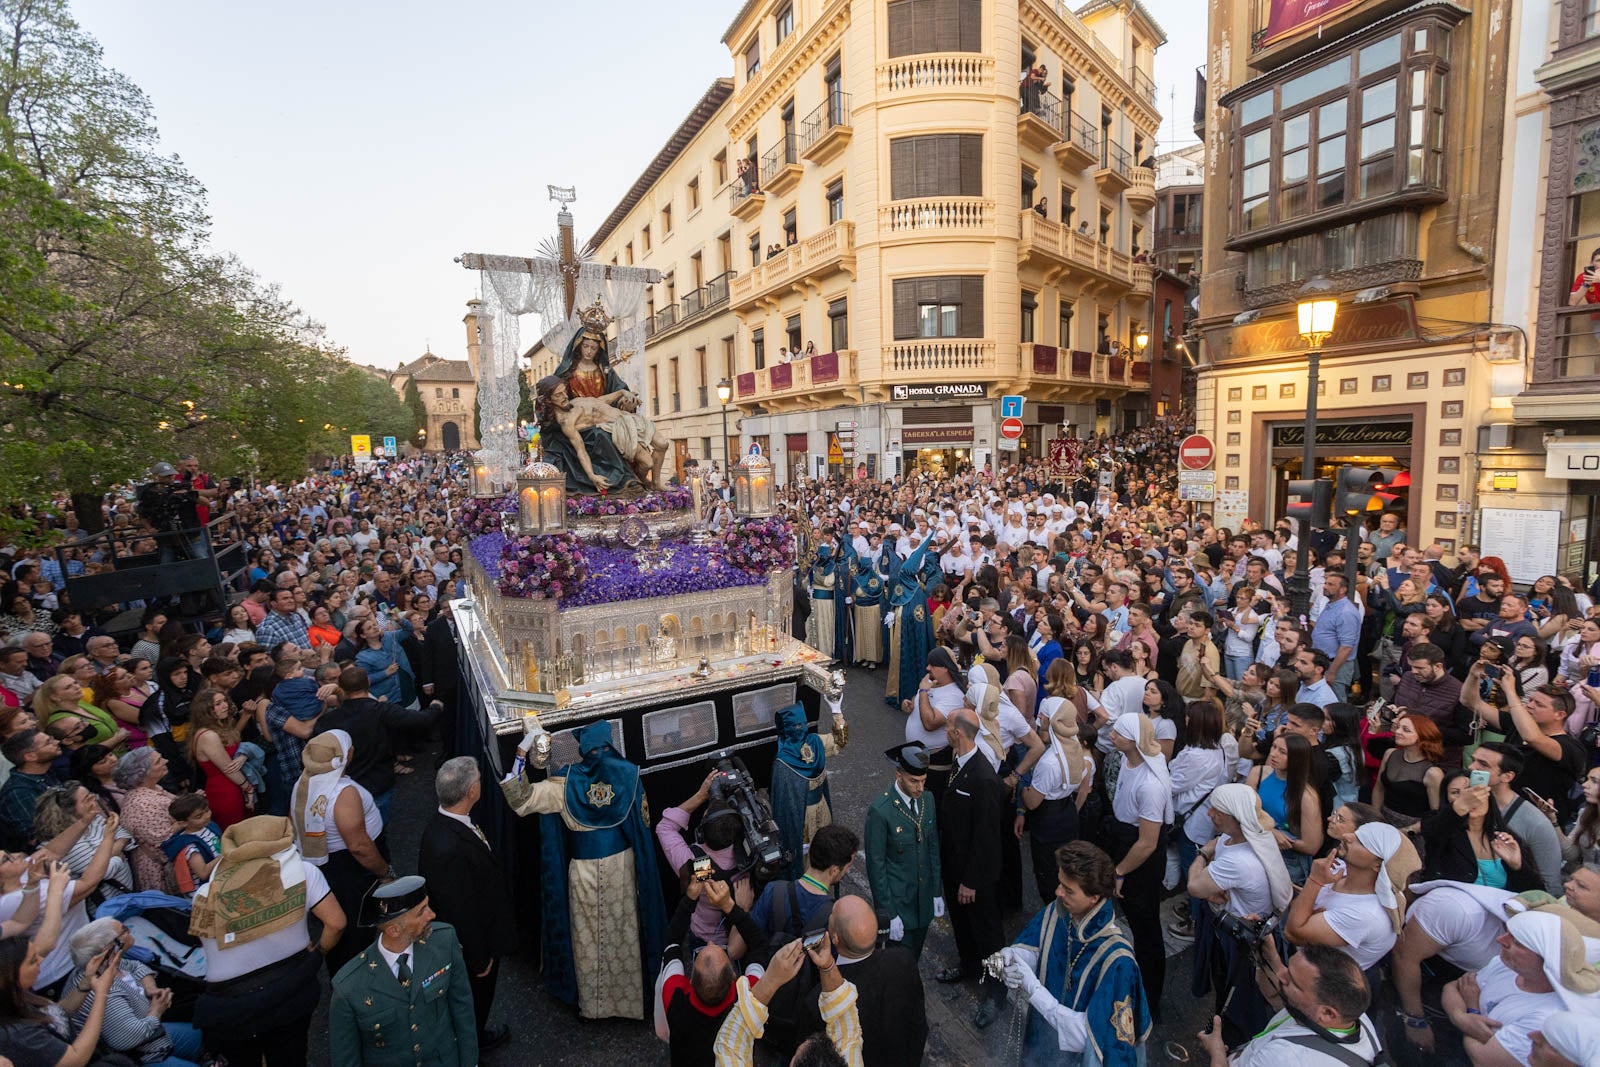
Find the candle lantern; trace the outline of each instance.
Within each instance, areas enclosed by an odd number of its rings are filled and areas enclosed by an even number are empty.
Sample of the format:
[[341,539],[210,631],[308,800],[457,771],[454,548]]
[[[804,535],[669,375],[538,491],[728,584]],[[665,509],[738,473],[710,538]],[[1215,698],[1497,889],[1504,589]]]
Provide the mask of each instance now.
[[753,452],[741,460],[734,477],[735,509],[738,516],[746,518],[764,518],[772,516],[775,510],[775,492],[772,464],[759,452]]
[[473,455],[469,473],[469,485],[471,496],[476,499],[492,499],[502,496],[504,491],[496,474],[496,465],[487,450],[480,450]]
[[529,535],[560,533],[566,529],[566,505],[565,474],[558,468],[540,459],[529,464],[517,478],[518,512],[518,533]]

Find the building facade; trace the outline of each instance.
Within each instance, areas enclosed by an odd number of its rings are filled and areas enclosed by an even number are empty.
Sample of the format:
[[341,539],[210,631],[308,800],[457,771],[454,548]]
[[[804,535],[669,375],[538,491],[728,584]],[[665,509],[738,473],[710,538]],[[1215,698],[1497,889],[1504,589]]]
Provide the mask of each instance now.
[[660,269],[648,355],[653,408],[681,458],[722,459],[718,381],[731,384],[730,455],[757,444],[772,458],[781,478],[853,473],[886,478],[912,468],[991,462],[1000,448],[999,397],[1026,396],[1019,452],[1036,454],[1064,421],[1082,430],[1119,428],[1149,417],[1155,327],[1150,212],[1155,199],[1151,154],[1159,121],[1151,69],[1163,32],[1137,0],[1093,0],[1076,11],[1046,0],[899,0],[867,5],[840,0],[748,0],[723,36],[735,64],[732,81],[716,83],[591,240],[597,259]]
[[460,449],[476,449],[481,446],[475,430],[476,378],[479,336],[477,312],[479,301],[470,301],[464,321],[468,359],[450,360],[429,351],[387,374],[389,384],[403,400],[409,383],[414,380],[427,413],[422,448],[432,451],[454,451]]
[[1309,395],[1307,348],[1299,335],[1295,304],[1314,278],[1341,301],[1335,328],[1322,350],[1315,455],[1317,476],[1330,476],[1339,465],[1390,466],[1410,473],[1395,505],[1413,542],[1453,548],[1469,533],[1479,428],[1494,419],[1490,386],[1504,343],[1490,316],[1504,156],[1507,151],[1507,64],[1512,33],[1500,5],[1473,0],[1445,3],[1358,0],[1319,7],[1321,18],[1302,16],[1303,6],[1253,0],[1213,0],[1211,7],[1199,330],[1203,338],[1196,404],[1199,428],[1218,445],[1218,522],[1235,527],[1247,517],[1265,521],[1285,513],[1287,480],[1300,477]]

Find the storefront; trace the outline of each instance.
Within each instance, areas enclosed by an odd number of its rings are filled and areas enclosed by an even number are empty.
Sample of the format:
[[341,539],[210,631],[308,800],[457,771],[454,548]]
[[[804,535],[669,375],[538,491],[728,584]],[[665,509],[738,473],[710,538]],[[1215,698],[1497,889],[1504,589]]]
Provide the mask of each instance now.
[[989,461],[995,434],[996,406],[989,401],[987,385],[976,381],[893,385],[890,396],[895,403],[887,409],[888,453],[899,460],[901,474],[923,469],[931,473],[950,473],[966,464],[981,466]]
[[[1412,466],[1413,425],[1409,416],[1375,420],[1356,419],[1318,420],[1314,477],[1336,480],[1338,469],[1343,466],[1395,469],[1409,474]],[[1267,429],[1271,444],[1271,470],[1268,497],[1272,502],[1271,515],[1285,515],[1288,502],[1287,482],[1302,477],[1305,431],[1303,418],[1294,422],[1268,422]],[[1410,510],[1410,490],[1409,486],[1392,490],[1397,499],[1388,508],[1408,518]]]
[[974,433],[973,426],[962,427],[910,427],[902,429],[902,470],[908,473],[919,470],[932,474],[941,475],[953,473],[960,467],[971,462]]

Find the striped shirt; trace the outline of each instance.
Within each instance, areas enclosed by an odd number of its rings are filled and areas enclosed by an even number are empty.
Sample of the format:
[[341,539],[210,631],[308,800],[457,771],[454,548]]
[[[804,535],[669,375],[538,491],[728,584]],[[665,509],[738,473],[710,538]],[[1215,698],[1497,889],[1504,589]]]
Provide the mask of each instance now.
[[[753,1067],[752,1052],[754,1041],[763,1035],[769,1008],[752,994],[750,978],[742,977],[736,981],[737,1000],[718,1033],[714,1046],[716,1067]],[[857,993],[854,984],[844,980],[835,990],[819,992],[819,1007],[827,1034],[849,1067],[863,1067],[862,1053],[863,1037],[856,1007]]]
[[[142,1062],[157,1061],[171,1055],[172,1046],[159,1018],[150,1014],[150,1002],[142,985],[143,978],[154,973],[150,969],[135,961],[125,959],[120,962],[118,978],[111,985],[102,1024],[101,1039],[104,1046],[114,1051],[127,1053],[138,1050],[134,1058]],[[75,1032],[82,1029],[94,1004],[96,993],[91,989],[86,995],[73,1020]],[[85,979],[83,970],[74,970],[68,989]]]

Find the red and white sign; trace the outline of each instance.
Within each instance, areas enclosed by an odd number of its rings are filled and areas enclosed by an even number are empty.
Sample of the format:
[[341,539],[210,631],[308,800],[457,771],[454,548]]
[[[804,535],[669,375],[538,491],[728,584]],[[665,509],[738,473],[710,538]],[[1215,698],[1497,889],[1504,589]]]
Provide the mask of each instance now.
[[1007,440],[1018,440],[1022,437],[1024,430],[1023,419],[1013,417],[1003,419],[1000,424],[1000,437]]
[[1180,443],[1178,460],[1181,468],[1187,470],[1206,470],[1213,465],[1215,458],[1215,448],[1213,442],[1206,436],[1199,434],[1191,434]]

